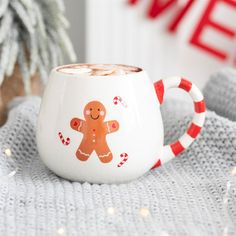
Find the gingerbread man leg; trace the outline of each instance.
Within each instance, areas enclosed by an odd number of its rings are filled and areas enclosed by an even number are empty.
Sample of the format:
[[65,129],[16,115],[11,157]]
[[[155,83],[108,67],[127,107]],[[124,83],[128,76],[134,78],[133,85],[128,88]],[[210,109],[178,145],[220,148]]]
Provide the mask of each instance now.
[[103,145],[100,145],[95,148],[95,152],[96,152],[101,162],[106,163],[108,163],[112,161],[113,157],[112,153],[108,146],[106,142],[105,142],[103,143],[101,144]]
[[90,156],[94,149],[93,149],[92,145],[88,145],[88,143],[84,140],[83,139],[78,149],[77,150],[76,155],[78,159],[82,161],[86,161]]

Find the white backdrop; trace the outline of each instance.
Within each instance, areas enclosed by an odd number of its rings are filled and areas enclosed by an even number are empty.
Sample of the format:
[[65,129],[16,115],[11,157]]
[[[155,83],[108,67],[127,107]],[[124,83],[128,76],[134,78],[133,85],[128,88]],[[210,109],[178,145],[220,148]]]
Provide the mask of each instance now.
[[[232,62],[233,58],[231,58],[225,63],[214,57],[195,47],[189,45],[188,41],[193,31],[193,25],[199,20],[208,1],[204,0],[198,0],[186,15],[176,34],[171,34],[167,32],[166,27],[169,18],[173,12],[172,8],[158,18],[154,20],[147,19],[145,9],[150,1],[145,0],[141,0],[137,6],[129,6],[126,0],[86,0],[86,61],[93,63],[120,63],[140,66],[146,69],[154,81],[167,76],[176,75],[181,75],[190,79],[202,88],[211,73]],[[210,40],[211,44],[220,49],[234,51],[236,57],[236,41],[223,36],[220,33],[209,28],[204,34],[203,40]],[[235,29],[236,16],[235,12],[222,5],[215,10],[213,18],[226,25]]]

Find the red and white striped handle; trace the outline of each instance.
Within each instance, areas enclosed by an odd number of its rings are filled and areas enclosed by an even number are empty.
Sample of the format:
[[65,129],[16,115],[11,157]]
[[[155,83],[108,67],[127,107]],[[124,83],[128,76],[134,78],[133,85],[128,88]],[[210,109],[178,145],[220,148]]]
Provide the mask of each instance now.
[[191,145],[191,143],[195,140],[197,136],[200,132],[205,120],[205,105],[204,98],[201,92],[194,84],[187,80],[180,77],[173,77],[158,81],[154,84],[158,99],[161,105],[163,102],[163,98],[166,91],[171,88],[179,88],[184,90],[188,92],[193,101],[194,105],[194,115],[192,121],[183,136],[182,136],[176,141],[168,145],[164,145],[163,153],[162,157],[157,161],[153,168],[157,167],[169,161],[182,152]]

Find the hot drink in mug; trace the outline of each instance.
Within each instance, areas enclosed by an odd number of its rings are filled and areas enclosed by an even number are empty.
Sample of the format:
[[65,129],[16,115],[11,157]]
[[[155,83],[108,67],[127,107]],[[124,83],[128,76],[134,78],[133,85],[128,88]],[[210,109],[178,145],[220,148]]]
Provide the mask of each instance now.
[[[194,141],[200,131],[205,119],[205,104],[202,94],[198,88],[189,81],[178,76],[169,78],[152,83],[146,71],[138,67],[122,65],[96,64],[78,64],[58,67],[52,70],[42,101],[38,122],[37,135],[37,142],[40,155],[46,166],[58,175],[71,180],[80,181],[86,181],[94,183],[118,183],[132,180],[139,177],[152,168],[160,166],[169,161],[182,152]],[[176,141],[168,145],[163,145],[163,124],[160,109],[165,92],[171,88],[179,88],[188,92],[193,101],[195,113],[192,121],[185,133]]]

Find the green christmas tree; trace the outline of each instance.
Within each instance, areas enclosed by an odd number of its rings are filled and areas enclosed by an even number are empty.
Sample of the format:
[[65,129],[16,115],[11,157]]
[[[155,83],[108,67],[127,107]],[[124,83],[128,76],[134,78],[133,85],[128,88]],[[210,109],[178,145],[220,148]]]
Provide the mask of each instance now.
[[0,0],[0,86],[6,76],[11,76],[14,71],[15,66],[17,63],[20,67],[24,83],[26,93],[30,93],[30,78],[38,71],[43,82],[46,81],[48,71],[52,68],[63,63],[64,56],[67,56],[71,62],[76,61],[76,56],[66,30],[70,26],[64,15],[65,9],[63,0]]

